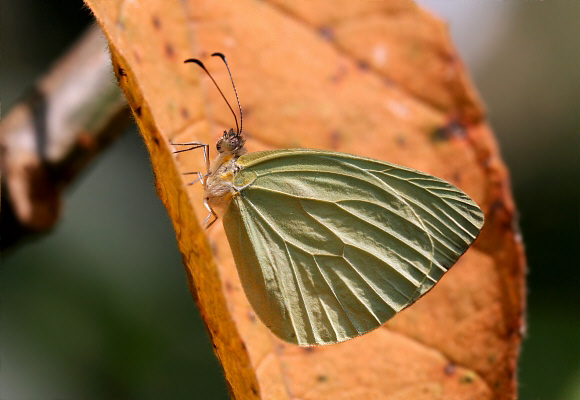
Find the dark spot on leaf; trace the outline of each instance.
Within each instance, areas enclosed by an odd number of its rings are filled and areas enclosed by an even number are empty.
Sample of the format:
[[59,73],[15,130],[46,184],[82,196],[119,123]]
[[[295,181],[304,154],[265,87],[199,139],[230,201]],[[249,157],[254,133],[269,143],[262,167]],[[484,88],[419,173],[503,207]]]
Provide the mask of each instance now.
[[191,247],[190,252],[193,256],[194,260],[195,259],[199,258],[200,254],[197,248],[195,247]]
[[212,347],[215,349],[213,350],[217,350],[217,345],[216,344],[212,342]]
[[246,347],[245,342],[242,341],[240,342],[242,350],[247,351],[247,345]]
[[181,114],[184,119],[188,119],[189,118],[189,114],[187,109],[185,108],[181,108]]
[[248,310],[248,318],[249,318],[251,322],[255,322],[256,320],[256,316],[254,312],[250,310],[249,312]]
[[251,388],[251,389],[253,393],[253,394],[257,396],[258,394],[258,390],[259,389],[255,388],[256,387],[252,385]]
[[165,51],[166,55],[170,58],[173,58],[174,56],[174,50],[171,44],[167,43],[165,47]]
[[513,336],[516,330],[514,326],[508,326],[506,333],[505,338],[509,338]]
[[397,145],[402,148],[405,148],[407,143],[406,142],[406,138],[402,135],[397,135],[395,140]]
[[368,71],[369,69],[369,65],[366,61],[362,60],[359,60],[357,64],[357,67],[362,71]]
[[490,153],[482,155],[479,157],[481,166],[485,169],[489,169],[492,164],[492,158]]
[[215,241],[211,240],[210,243],[210,249],[214,257],[218,255],[218,247]]
[[454,172],[451,178],[454,184],[459,184],[461,180],[461,176],[459,172]]
[[189,285],[191,294],[192,294],[192,297],[195,303],[198,304],[198,299],[199,299],[197,291],[197,289],[195,286],[193,281],[191,280],[190,279],[188,274]]
[[123,68],[119,66],[117,69],[118,75],[121,76],[127,76],[125,70]]
[[455,372],[456,368],[454,364],[452,363],[448,363],[444,368],[444,374],[448,376],[453,375]]
[[328,380],[327,376],[323,375],[318,375],[317,377],[317,381],[320,382],[324,382]]
[[504,203],[502,199],[496,199],[491,203],[489,211],[490,219],[498,212],[500,212],[505,208]]
[[142,110],[140,106],[135,109],[135,114],[139,117],[141,117],[142,113]]
[[475,379],[475,374],[471,371],[467,371],[459,377],[459,382],[463,384],[467,384],[472,383]]
[[346,67],[342,64],[340,64],[337,68],[335,72],[330,76],[330,81],[335,84],[339,83],[345,75],[346,75],[347,71]]
[[290,336],[291,338],[295,338],[296,337],[296,333],[293,332]]
[[383,77],[383,83],[388,87],[393,87],[395,84],[392,79],[391,79],[387,77]]
[[334,33],[332,29],[330,27],[326,26],[323,26],[318,29],[318,31],[319,35],[325,40],[332,41],[334,38]]
[[431,140],[435,142],[445,141],[454,138],[460,139],[465,137],[465,130],[463,126],[457,121],[452,121],[447,124],[434,130],[431,135]]
[[153,25],[156,29],[160,29],[161,25],[159,18],[157,16],[153,16],[152,19],[152,23]]
[[153,141],[156,146],[159,146],[160,142],[158,138],[155,136],[153,136]]
[[339,146],[341,141],[341,136],[339,131],[338,130],[334,130],[330,132],[329,138],[330,142],[330,145],[329,145],[332,150],[336,150]]

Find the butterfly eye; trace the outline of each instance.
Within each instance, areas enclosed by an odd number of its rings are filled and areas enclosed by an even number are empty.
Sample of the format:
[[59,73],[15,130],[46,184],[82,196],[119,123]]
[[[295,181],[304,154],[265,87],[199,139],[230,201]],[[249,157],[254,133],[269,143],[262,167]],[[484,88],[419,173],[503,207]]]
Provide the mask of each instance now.
[[230,138],[229,143],[231,149],[234,150],[238,148],[240,143],[239,137],[235,137],[235,136]]
[[222,149],[223,139],[219,139],[217,143],[216,142],[216,147],[217,151],[221,153],[222,151]]

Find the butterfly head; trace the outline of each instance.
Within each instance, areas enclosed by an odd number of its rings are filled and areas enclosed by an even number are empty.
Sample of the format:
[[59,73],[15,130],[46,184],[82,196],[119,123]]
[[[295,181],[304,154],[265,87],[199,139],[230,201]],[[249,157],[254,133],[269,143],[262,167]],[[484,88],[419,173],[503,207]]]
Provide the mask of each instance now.
[[228,131],[224,131],[222,138],[219,139],[216,146],[218,152],[224,154],[229,154],[242,155],[245,151],[244,145],[246,140],[242,138],[241,133],[235,132],[232,128]]

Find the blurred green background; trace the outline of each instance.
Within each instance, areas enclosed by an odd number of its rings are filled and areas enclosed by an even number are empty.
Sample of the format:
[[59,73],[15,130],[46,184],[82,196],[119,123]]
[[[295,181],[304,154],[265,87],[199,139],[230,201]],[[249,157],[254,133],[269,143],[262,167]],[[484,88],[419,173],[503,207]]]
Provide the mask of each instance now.
[[[2,256],[0,320],[0,399],[143,399],[228,398],[223,374],[191,297],[170,220],[155,191],[148,153],[133,126],[90,166],[68,191],[63,215],[54,232]],[[446,1],[426,0],[421,3],[449,22],[450,31],[483,99],[509,169],[528,259],[528,331],[519,365],[520,399],[580,399],[580,167],[578,163],[580,146],[580,1],[546,2]],[[3,114],[93,20],[81,1],[0,0],[0,98]]]

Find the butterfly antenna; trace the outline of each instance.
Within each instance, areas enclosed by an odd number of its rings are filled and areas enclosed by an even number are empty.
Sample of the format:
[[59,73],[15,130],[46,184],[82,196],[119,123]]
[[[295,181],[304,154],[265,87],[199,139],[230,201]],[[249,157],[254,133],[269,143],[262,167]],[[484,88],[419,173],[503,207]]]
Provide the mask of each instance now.
[[[203,69],[211,79],[228,106],[234,117],[236,125],[236,129],[238,133],[241,132],[241,128],[238,124],[237,117],[233,109],[223,93],[215,80],[200,60],[192,58],[193,59],[188,59],[183,62],[186,63],[191,63],[191,62],[195,63]],[[221,54],[220,52],[216,54]],[[239,99],[238,104],[239,106]],[[224,59],[225,62],[225,56]],[[228,69],[229,72],[229,66]],[[231,78],[231,72],[230,75]],[[237,92],[236,95],[237,98]],[[241,107],[240,110],[241,113]],[[227,67],[227,62],[226,65]],[[235,86],[234,89],[235,91]],[[241,119],[241,114],[240,117]]]
[[212,56],[216,56],[221,58],[225,64],[229,74],[238,105],[240,117],[240,128],[237,134],[241,134],[243,125],[242,110],[240,102],[238,95],[233,78],[232,74],[227,61],[225,55],[219,52],[217,52],[212,54]]

